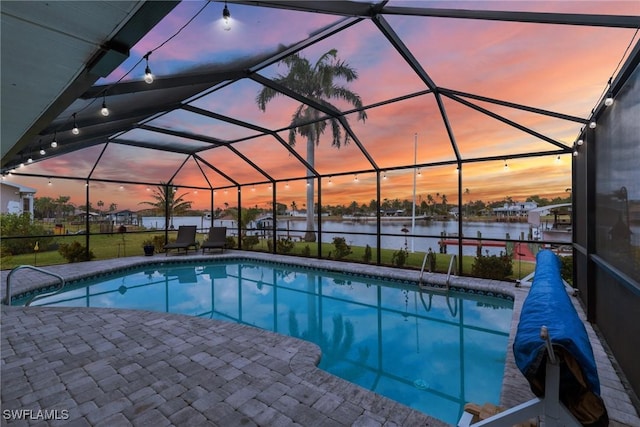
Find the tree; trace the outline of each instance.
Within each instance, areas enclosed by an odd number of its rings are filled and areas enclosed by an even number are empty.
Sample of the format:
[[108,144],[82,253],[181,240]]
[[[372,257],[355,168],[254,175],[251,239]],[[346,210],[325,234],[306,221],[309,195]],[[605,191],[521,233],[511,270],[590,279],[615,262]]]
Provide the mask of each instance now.
[[[58,197],[54,202],[56,206],[56,216],[57,218],[61,218],[65,216],[65,215],[69,210],[67,204],[70,200],[70,196],[58,196]],[[73,209],[72,206],[71,209]]]
[[162,183],[152,191],[152,196],[155,201],[143,201],[138,204],[145,204],[153,207],[159,211],[164,213],[168,206],[168,219],[170,220],[173,214],[181,214],[192,208],[192,202],[184,199],[189,193],[184,193],[180,195],[177,195],[177,189],[171,185]]
[[[281,61],[288,70],[286,75],[280,74],[274,78],[275,82],[333,111],[339,111],[330,101],[334,100],[343,100],[359,109],[363,107],[360,96],[353,92],[343,85],[337,84],[334,80],[342,79],[349,83],[358,77],[356,70],[337,58],[337,49],[331,49],[320,57],[316,63],[312,65],[307,59],[295,54],[289,56]],[[349,134],[345,132],[343,137],[339,119],[334,116],[325,120],[320,120],[321,111],[302,103],[293,114],[290,126],[288,143],[292,146],[296,144],[296,134],[306,138],[306,160],[312,168],[315,163],[315,147],[320,143],[320,137],[325,131],[328,123],[331,123],[332,137],[332,146],[338,148],[349,143]],[[314,218],[314,181],[312,173],[307,170],[307,208],[305,241],[316,241]],[[270,87],[264,87],[255,98],[258,106],[262,111],[266,111],[267,104],[278,95],[285,95]],[[365,122],[367,116],[365,110],[360,110],[357,118]]]
[[[427,197],[427,203],[430,205],[434,205],[435,203],[435,201],[432,195],[430,194],[428,194]],[[433,210],[434,209],[430,208],[430,213],[433,214]]]
[[47,218],[51,218],[56,210],[56,204],[54,200],[50,197],[35,197],[34,200],[34,217],[40,218],[42,219]]
[[99,209],[100,216],[102,216],[102,209],[104,206],[104,201],[100,200],[97,203],[98,211]]

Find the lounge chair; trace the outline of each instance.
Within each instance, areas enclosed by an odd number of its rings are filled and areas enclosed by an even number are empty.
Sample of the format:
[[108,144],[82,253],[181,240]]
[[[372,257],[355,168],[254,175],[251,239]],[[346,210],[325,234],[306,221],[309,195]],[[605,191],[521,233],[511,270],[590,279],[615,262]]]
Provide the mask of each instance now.
[[175,249],[179,250],[184,249],[186,254],[188,252],[188,248],[194,246],[194,250],[197,245],[196,242],[196,226],[179,226],[176,241],[171,243],[166,244],[163,248],[166,252],[167,256],[170,249]]
[[211,227],[207,238],[202,245],[202,250],[204,255],[205,249],[220,249],[223,253],[226,243],[226,227]]

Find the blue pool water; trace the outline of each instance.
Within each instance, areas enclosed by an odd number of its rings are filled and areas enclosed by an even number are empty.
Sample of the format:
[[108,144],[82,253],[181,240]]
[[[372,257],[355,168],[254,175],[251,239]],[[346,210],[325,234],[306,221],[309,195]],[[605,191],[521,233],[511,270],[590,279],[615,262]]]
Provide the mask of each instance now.
[[322,357],[319,367],[338,376],[449,423],[456,424],[466,401],[499,403],[513,303],[509,299],[458,292],[448,294],[420,292],[415,286],[363,276],[348,275],[296,266],[247,260],[220,260],[197,264],[171,263],[158,264],[70,284],[68,292],[37,301],[37,305],[128,308],[170,312],[237,322],[312,341],[322,348]]

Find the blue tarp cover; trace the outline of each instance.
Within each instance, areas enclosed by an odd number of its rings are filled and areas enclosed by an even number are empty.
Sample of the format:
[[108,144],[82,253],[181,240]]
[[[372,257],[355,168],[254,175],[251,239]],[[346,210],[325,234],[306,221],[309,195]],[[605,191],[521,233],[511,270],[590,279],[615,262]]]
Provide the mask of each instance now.
[[564,287],[560,273],[561,264],[559,258],[550,250],[543,250],[537,254],[537,262],[533,284],[523,305],[513,348],[516,364],[527,379],[533,392],[538,396],[544,396],[544,390],[547,352],[544,341],[540,336],[541,327],[546,325],[556,355],[560,361],[560,399],[578,420],[585,426],[608,425],[608,418],[605,406],[600,396],[600,386],[594,356],[585,327],[578,315]]

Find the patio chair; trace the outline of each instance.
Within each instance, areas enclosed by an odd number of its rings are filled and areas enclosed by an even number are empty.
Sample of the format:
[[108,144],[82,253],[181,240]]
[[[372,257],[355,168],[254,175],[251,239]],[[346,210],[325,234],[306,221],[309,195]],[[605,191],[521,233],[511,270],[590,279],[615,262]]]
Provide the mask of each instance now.
[[171,243],[166,244],[163,248],[166,252],[166,255],[168,255],[170,249],[176,249],[180,252],[180,249],[185,249],[185,255],[188,251],[189,247],[196,247],[196,226],[179,226],[176,241]]
[[205,249],[215,249],[219,248],[223,253],[226,243],[226,227],[211,227],[207,238],[202,244],[202,250],[204,255]]

